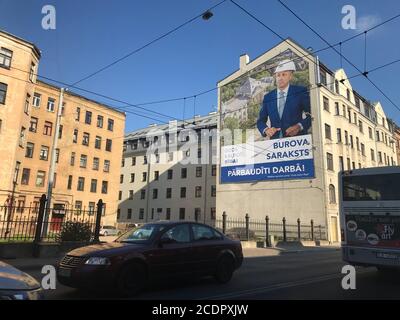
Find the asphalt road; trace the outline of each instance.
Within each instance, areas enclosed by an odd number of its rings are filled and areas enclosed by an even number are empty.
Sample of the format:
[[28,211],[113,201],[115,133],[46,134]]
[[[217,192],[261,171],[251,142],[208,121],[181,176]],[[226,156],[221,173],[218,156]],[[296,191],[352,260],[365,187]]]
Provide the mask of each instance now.
[[[275,256],[261,257],[246,257],[242,266],[235,274],[231,282],[225,285],[219,285],[212,279],[203,279],[199,280],[166,282],[153,286],[133,300],[179,300],[188,299],[192,300],[219,299],[251,300],[268,299],[400,299],[400,276],[385,276],[377,272],[375,268],[357,268],[356,290],[344,290],[341,286],[342,277],[341,270],[344,264],[341,260],[340,250],[328,249],[323,251],[290,253]],[[86,293],[57,284],[57,289],[45,291],[46,299],[114,299],[106,292]],[[35,271],[29,270],[29,273],[38,279],[42,278],[39,270]]]

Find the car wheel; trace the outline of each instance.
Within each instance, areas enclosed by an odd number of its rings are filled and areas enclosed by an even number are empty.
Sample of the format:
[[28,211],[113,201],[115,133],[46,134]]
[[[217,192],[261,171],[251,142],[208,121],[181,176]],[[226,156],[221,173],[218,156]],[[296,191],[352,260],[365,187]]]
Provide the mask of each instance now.
[[122,268],[118,276],[117,281],[117,289],[119,294],[124,297],[128,297],[136,295],[141,292],[144,288],[146,284],[146,277],[147,279],[146,272],[144,266],[138,263],[133,263]]
[[103,235],[106,236],[108,236],[108,232],[106,230]]
[[214,277],[216,281],[222,284],[226,283],[230,281],[233,275],[234,269],[234,261],[232,257],[228,256],[224,256],[218,261],[217,265],[216,270]]

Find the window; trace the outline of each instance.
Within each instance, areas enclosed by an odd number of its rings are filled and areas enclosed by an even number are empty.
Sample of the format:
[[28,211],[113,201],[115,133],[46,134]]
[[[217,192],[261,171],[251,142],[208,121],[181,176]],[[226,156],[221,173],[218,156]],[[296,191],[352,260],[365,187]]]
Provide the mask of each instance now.
[[104,160],[104,167],[103,171],[105,172],[109,172],[110,170],[110,161],[108,160]]
[[41,146],[40,157],[39,155],[40,160],[42,160],[47,161],[48,159],[49,147],[45,146]]
[[337,141],[338,143],[342,143],[341,129],[339,127],[337,130]]
[[352,162],[352,168],[353,170],[357,168],[356,167],[355,162]]
[[119,193],[118,200],[122,200],[122,191],[119,191]]
[[146,195],[146,190],[142,189],[141,191],[141,195],[140,199],[142,200],[145,199]]
[[367,128],[369,129],[369,137],[372,141],[373,139],[373,132],[371,127]]
[[218,239],[222,239],[222,236],[209,227],[201,225],[193,224],[192,226],[194,241],[210,241]]
[[61,125],[59,126],[58,139],[61,139],[62,138],[63,126]]
[[331,126],[327,124],[325,124],[325,138],[331,140],[332,136],[331,138]]
[[76,121],[80,121],[80,114],[81,108],[79,107],[76,108],[75,119]]
[[98,171],[99,169],[99,158],[95,157],[93,159],[93,170],[94,170]]
[[329,112],[330,111],[329,108],[329,100],[328,98],[324,96],[323,99],[323,109]]
[[363,124],[361,120],[359,120],[358,122],[359,128],[359,130],[362,134],[363,132]]
[[146,182],[147,180],[147,172],[143,172],[142,175],[142,182]]
[[84,132],[83,135],[82,145],[86,146],[90,146],[89,145],[90,134],[86,132]]
[[169,199],[172,197],[172,188],[167,188],[166,191],[166,198]]
[[99,115],[97,117],[97,127],[99,128],[103,128],[103,123],[104,119],[103,116]]
[[27,93],[24,107],[24,112],[27,114],[29,114],[29,105],[31,96],[28,94]]
[[86,168],[87,166],[87,155],[82,154],[80,158],[80,167],[82,168]]
[[74,152],[71,153],[70,161],[70,165],[73,166],[74,166],[75,162],[76,153]]
[[143,159],[143,163],[144,165],[147,164],[147,156],[144,156]]
[[347,118],[346,117],[346,106],[344,105],[342,105],[343,117]]
[[211,220],[216,220],[216,209],[217,208],[213,207],[211,208],[210,209],[210,214]]
[[182,198],[186,198],[186,187],[181,187],[180,192],[180,197]]
[[50,112],[54,112],[55,110],[55,99],[51,98],[48,98],[47,107],[47,111]]
[[21,128],[19,140],[19,146],[23,147],[25,142],[26,130],[26,128],[22,127]]
[[180,208],[179,213],[179,218],[180,220],[184,220],[185,218],[185,208]]
[[159,180],[159,171],[155,171],[154,174],[154,180],[157,180],[155,181]]
[[171,162],[173,161],[173,154],[174,156],[173,152],[169,152],[168,155],[168,161]]
[[88,208],[89,214],[90,215],[94,215],[95,211],[96,203],[94,202],[89,202]]
[[70,174],[68,178],[67,189],[70,190],[71,190],[72,186],[72,182],[73,176],[71,175]]
[[95,141],[95,148],[97,149],[101,149],[101,144],[102,138],[100,136],[96,136]]
[[327,169],[332,171],[334,170],[333,159],[333,155],[331,153],[327,153]]
[[102,194],[107,194],[108,192],[108,181],[102,181]]
[[374,161],[375,161],[375,153],[373,149],[370,149],[371,155],[371,160]]
[[350,90],[348,89],[346,90],[347,100],[350,101]]
[[136,157],[132,157],[132,166],[135,166],[136,164]]
[[8,88],[7,84],[1,83],[0,84],[0,104],[5,104],[7,92],[7,86]]
[[339,165],[340,171],[344,171],[344,160],[342,156],[339,156]]
[[26,148],[25,157],[30,158],[34,157],[33,156],[34,150],[34,143],[29,142],[26,144]]
[[90,125],[92,121],[92,112],[88,111],[86,111],[85,116],[85,124],[89,124]]
[[345,132],[345,144],[346,146],[349,145],[348,134],[348,133],[345,129],[344,134]]
[[129,200],[133,200],[134,196],[134,190],[129,190]]
[[2,47],[0,50],[0,67],[8,69],[11,67],[11,64],[13,52],[12,51]]
[[43,134],[49,136],[53,135],[52,134],[52,122],[46,121],[45,122],[44,126],[44,130]]
[[202,194],[201,196],[202,190],[201,186],[196,186],[195,191],[195,197],[197,198],[201,198]]
[[58,163],[59,163],[60,149],[57,148],[55,154],[55,162]]
[[361,144],[361,152],[364,157],[365,155],[365,146],[362,142]]
[[331,204],[335,204],[336,203],[336,199],[335,186],[331,184],[329,186],[329,201]]
[[120,184],[122,184],[124,180],[124,176],[122,173],[120,176]]
[[351,163],[350,158],[347,158],[347,169],[350,170],[351,170]]
[[108,124],[107,128],[109,131],[113,131],[114,127],[114,120],[112,119],[108,119]]
[[216,197],[216,187],[217,186],[213,185],[211,187],[211,197]]
[[187,178],[187,168],[182,168],[181,171],[181,178],[183,179]]
[[216,176],[216,169],[217,169],[216,165],[212,165],[212,169],[211,174],[212,176]]
[[158,189],[153,189],[153,199],[157,199],[158,197]]
[[131,173],[130,177],[130,181],[132,184],[135,180],[135,173]]
[[354,148],[354,144],[353,137],[354,136],[350,135],[350,144],[351,148]]
[[91,179],[91,183],[90,192],[95,193],[97,192],[97,179]]
[[132,219],[132,209],[128,209],[127,217],[128,221],[130,219]]
[[202,177],[202,167],[196,167],[196,177]]
[[73,143],[77,143],[78,139],[78,129],[74,129],[73,138]]
[[38,171],[36,179],[36,187],[44,187],[45,181],[45,177],[46,173],[43,171]]
[[348,120],[350,124],[352,122],[351,117],[351,110],[349,107],[348,112]]
[[171,208],[167,208],[166,211],[166,220],[170,220],[171,218]]
[[357,151],[360,151],[360,146],[359,139],[360,138],[356,137],[356,141]]
[[379,151],[378,153],[378,157],[379,163],[380,163],[384,162],[382,160],[382,152]]
[[170,180],[173,178],[173,170],[171,169],[170,168],[167,172],[167,179]]
[[111,139],[107,139],[106,142],[106,151],[107,151],[111,152],[112,148],[112,141]]
[[335,91],[338,95],[339,93],[339,81],[337,80],[335,80]]
[[29,183],[30,173],[30,169],[26,168],[23,168],[21,182],[22,185],[28,185]]
[[41,94],[37,93],[34,93],[33,100],[33,104],[32,102],[33,107],[39,108],[41,103]]
[[335,115],[340,115],[339,107],[339,103],[337,102],[335,102]]
[[77,190],[80,191],[84,191],[85,178],[83,177],[79,177],[78,180]]
[[35,71],[35,67],[36,67],[34,63],[32,61],[29,75],[30,82],[31,80],[33,83],[34,79]]
[[144,219],[144,210],[142,207],[139,211],[139,219],[142,220]]
[[79,213],[82,209],[83,205],[82,201],[77,201],[79,200],[75,201],[75,207],[76,213]]

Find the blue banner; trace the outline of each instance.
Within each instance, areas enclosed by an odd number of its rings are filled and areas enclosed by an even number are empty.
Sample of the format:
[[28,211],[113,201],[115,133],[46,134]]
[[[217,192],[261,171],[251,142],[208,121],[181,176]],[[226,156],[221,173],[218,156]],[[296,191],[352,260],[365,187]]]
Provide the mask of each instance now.
[[265,163],[250,165],[245,165],[221,167],[221,175],[220,179],[221,183],[230,183],[250,181],[267,180],[301,179],[305,179],[314,178],[314,166],[313,159],[304,159],[306,160],[283,161],[284,162]]

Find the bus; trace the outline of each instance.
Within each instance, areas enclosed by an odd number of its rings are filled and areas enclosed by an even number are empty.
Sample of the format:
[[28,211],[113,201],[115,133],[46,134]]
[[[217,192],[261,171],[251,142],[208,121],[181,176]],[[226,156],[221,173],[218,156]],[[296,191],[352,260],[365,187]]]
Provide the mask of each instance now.
[[344,261],[352,265],[365,266],[374,266],[380,271],[391,271],[400,267],[400,166],[358,169],[339,172],[340,216],[342,255]]

